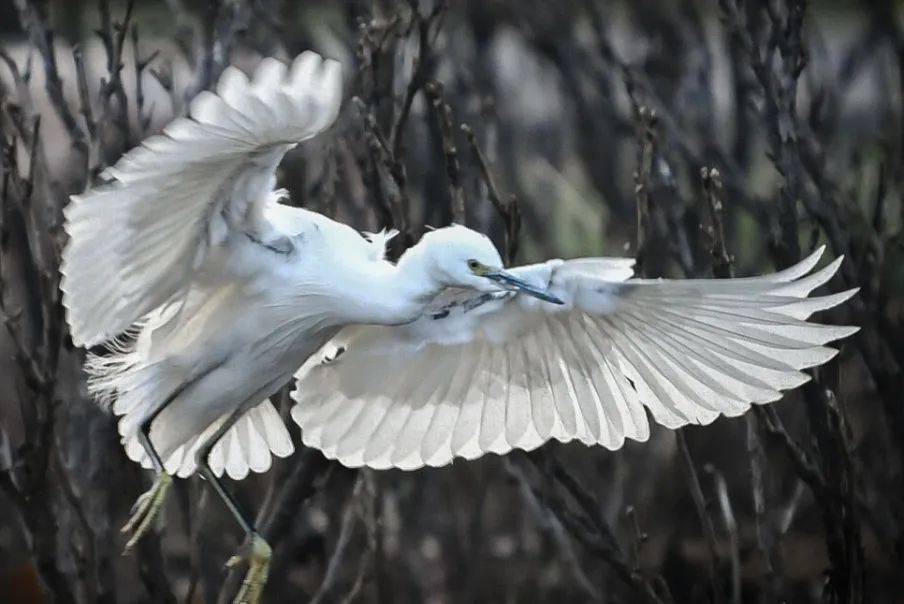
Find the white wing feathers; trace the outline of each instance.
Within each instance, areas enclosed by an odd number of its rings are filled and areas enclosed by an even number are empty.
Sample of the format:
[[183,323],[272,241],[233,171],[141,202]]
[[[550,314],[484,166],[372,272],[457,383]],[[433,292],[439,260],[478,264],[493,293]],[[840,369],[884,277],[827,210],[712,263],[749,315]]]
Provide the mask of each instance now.
[[73,340],[77,345],[90,346],[109,340],[155,308],[180,296],[208,248],[223,242],[232,228],[254,233],[266,228],[261,207],[273,199],[274,171],[285,152],[297,143],[317,135],[335,120],[341,101],[341,77],[339,64],[308,52],[297,57],[288,73],[286,65],[274,59],[263,59],[250,82],[241,71],[228,66],[219,81],[216,93],[202,92],[191,103],[189,117],[176,119],[159,135],[148,138],[101,175],[110,182],[74,197],[66,210],[66,229],[70,238],[62,259],[62,288]]
[[522,296],[446,302],[446,312],[428,315],[409,325],[392,327],[358,327],[343,331],[334,343],[348,349],[331,363],[309,365],[300,372],[293,417],[303,430],[303,442],[348,465],[407,469],[448,464],[457,456],[471,459],[489,452],[504,453],[514,448],[533,449],[551,438],[619,448],[626,438],[645,440],[650,432],[644,406],[657,422],[669,427],[709,423],[720,415],[740,415],[752,404],[772,401],[809,378],[800,370],[827,362],[837,351],[823,345],[857,331],[855,327],[826,326],[805,321],[812,313],[836,306],[855,294],[854,290],[824,297],[806,298],[836,272],[841,259],[810,275],[823,249],[787,270],[761,277],[725,280],[629,280],[631,261],[612,259],[558,261],[517,269],[519,276],[549,288],[568,303],[562,308]]

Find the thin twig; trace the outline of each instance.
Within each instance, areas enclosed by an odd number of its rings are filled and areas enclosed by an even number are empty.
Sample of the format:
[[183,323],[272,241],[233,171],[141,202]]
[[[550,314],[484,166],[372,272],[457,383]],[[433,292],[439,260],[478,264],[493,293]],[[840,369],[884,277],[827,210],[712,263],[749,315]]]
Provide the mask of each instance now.
[[62,81],[60,77],[55,54],[53,33],[48,25],[46,12],[42,4],[37,4],[30,0],[15,0],[15,5],[18,11],[20,22],[24,30],[28,33],[31,44],[37,49],[43,60],[45,73],[46,88],[52,107],[63,123],[75,149],[82,153],[87,153],[87,146],[85,142],[85,136],[78,124],[74,114],[69,104],[65,98]]
[[464,192],[461,182],[461,169],[459,163],[457,146],[455,140],[456,131],[453,125],[453,118],[451,106],[443,99],[443,88],[441,83],[437,81],[430,81],[425,87],[425,91],[432,107],[437,121],[448,184],[450,197],[450,207],[453,221],[459,224],[466,224],[466,213]]
[[636,208],[636,254],[638,274],[643,275],[646,268],[645,262],[647,246],[647,241],[651,233],[651,206],[652,170],[656,147],[656,139],[655,130],[657,122],[657,114],[644,106],[638,106],[636,113],[640,131],[637,158],[637,168],[634,173]]
[[350,548],[359,519],[359,510],[360,500],[364,491],[365,478],[363,473],[359,473],[349,494],[342,516],[339,534],[334,550],[327,567],[324,577],[318,590],[311,600],[311,604],[320,604],[324,602],[330,602],[335,600],[335,591],[339,583],[340,573],[344,571],[347,562],[346,558],[351,552]]
[[711,596],[714,602],[723,602],[723,594],[720,578],[718,549],[716,536],[709,510],[709,505],[703,492],[696,469],[687,444],[685,434],[685,429],[678,429],[676,433],[676,441],[682,460],[682,468],[684,469],[694,506],[701,524],[704,536],[709,549],[708,571],[710,584]]
[[520,493],[541,522],[541,526],[549,531],[560,552],[564,564],[570,571],[578,586],[585,596],[595,601],[601,598],[599,591],[584,571],[565,530],[561,520],[555,513],[550,513],[536,490],[532,487],[526,474],[520,465],[508,459],[505,459],[505,467],[508,474],[517,480]]
[[593,555],[605,561],[617,576],[627,584],[632,586],[644,600],[651,602],[670,602],[671,598],[663,581],[656,577],[649,577],[645,574],[629,567],[610,526],[601,515],[601,507],[594,496],[585,489],[576,478],[559,463],[553,455],[539,450],[528,458],[541,473],[548,471],[558,484],[562,486],[580,509],[579,513],[574,512],[559,494],[557,489],[551,488],[541,492],[537,490],[538,496],[549,508],[576,539]]
[[418,48],[417,53],[413,59],[413,70],[404,94],[402,105],[392,125],[388,139],[392,152],[392,156],[397,158],[401,156],[402,148],[403,133],[409,117],[414,98],[426,83],[430,60],[430,32],[433,24],[439,22],[441,16],[447,8],[447,0],[438,1],[428,16],[424,17],[418,10],[417,2],[409,0],[412,16],[412,23],[416,24],[418,35]]
[[462,124],[461,129],[465,134],[473,154],[477,161],[483,181],[487,189],[488,197],[493,206],[502,219],[505,227],[504,260],[507,265],[511,264],[517,255],[521,222],[521,215],[517,197],[513,193],[505,202],[501,198],[486,158],[477,141],[476,135],[471,127],[466,124]]
[[102,78],[99,96],[101,100],[102,112],[100,123],[102,127],[115,126],[119,133],[123,150],[131,146],[127,96],[122,79],[124,43],[134,7],[134,0],[127,2],[122,22],[113,22],[109,0],[99,0],[98,7],[101,20],[101,27],[96,33],[100,37],[104,47],[107,61],[107,78]]
[[727,484],[724,475],[711,464],[704,465],[704,470],[714,478],[718,502],[725,530],[728,535],[731,573],[730,590],[732,604],[741,604],[741,566],[738,528],[728,491]]
[[153,104],[146,114],[144,110],[145,99],[143,81],[143,74],[150,64],[159,55],[159,50],[155,50],[147,57],[141,58],[139,43],[139,35],[138,24],[133,24],[131,32],[131,37],[133,49],[134,61],[136,114],[138,126],[138,138],[143,138],[145,133],[149,127],[152,118]]
[[726,248],[723,218],[722,191],[721,175],[717,169],[703,167],[701,171],[701,180],[705,199],[711,222],[711,225],[708,230],[712,243],[710,250],[713,266],[713,274],[719,278],[728,278],[732,277],[731,266],[732,262]]

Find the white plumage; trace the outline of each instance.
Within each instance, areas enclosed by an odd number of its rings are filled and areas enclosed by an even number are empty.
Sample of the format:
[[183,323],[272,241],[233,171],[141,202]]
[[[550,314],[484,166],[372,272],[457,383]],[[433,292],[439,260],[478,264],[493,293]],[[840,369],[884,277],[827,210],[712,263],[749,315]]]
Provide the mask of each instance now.
[[335,119],[341,98],[341,81],[338,64],[307,52],[296,59],[287,78],[286,65],[274,59],[263,60],[252,81],[232,66],[225,70],[215,93],[203,92],[191,102],[190,117],[175,120],[159,135],[150,137],[101,174],[110,183],[73,198],[65,213],[70,240],[62,265],[64,294],[73,341],[78,345],[93,346],[119,334],[143,316],[185,292],[192,279],[192,273],[203,264],[210,248],[227,243],[230,228],[242,228],[266,241],[280,232],[280,225],[269,224],[262,211],[271,201],[275,168],[288,149],[326,129]]
[[806,297],[835,273],[841,259],[808,276],[822,253],[822,247],[801,263],[781,273],[750,279],[714,280],[629,280],[632,262],[621,259],[556,260],[510,271],[548,290],[566,303],[560,306],[515,294],[468,309],[477,293],[460,291],[439,317],[428,313],[407,326],[348,326],[333,342],[347,350],[332,362],[309,365],[300,372],[293,418],[303,429],[303,441],[347,465],[410,469],[448,464],[455,456],[471,459],[490,452],[502,454],[514,448],[532,450],[551,438],[619,448],[627,438],[643,441],[650,435],[644,405],[657,422],[668,427],[711,423],[718,415],[736,416],[747,410],[751,403],[770,403],[809,378],[800,370],[829,361],[837,352],[823,344],[852,334],[857,328],[826,326],[805,322],[813,312],[836,306],[856,291],[818,298]]
[[[340,66],[305,52],[289,68],[274,59],[264,59],[251,79],[228,67],[214,92],[202,92],[191,104],[189,117],[177,119],[103,173],[104,183],[73,199],[66,211],[67,246],[63,256],[63,299],[74,343],[86,347],[107,343],[108,353],[88,356],[89,389],[120,417],[119,428],[128,456],[158,471],[155,487],[138,502],[138,537],[164,500],[170,473],[185,477],[200,468],[251,536],[256,558],[246,588],[259,589],[270,552],[216,478],[224,472],[236,479],[269,469],[272,456],[290,455],[293,444],[279,415],[267,399],[299,371],[293,419],[303,428],[303,441],[347,465],[410,469],[519,448],[532,449],[552,438],[619,448],[627,437],[644,441],[650,433],[645,407],[657,422],[672,427],[743,413],[751,403],[769,403],[808,378],[800,370],[828,361],[836,352],[823,346],[856,330],[806,322],[812,313],[844,302],[854,291],[814,299],[807,296],[832,276],[841,259],[811,275],[822,249],[791,269],[763,277],[727,280],[657,281],[631,279],[632,260],[603,258],[548,262],[507,271],[489,239],[460,225],[429,232],[395,264],[383,260],[390,233],[365,236],[319,214],[279,204],[286,192],[275,190],[275,170],[286,150],[331,126],[342,100]],[[318,351],[345,351],[326,363]]]
[[[283,192],[273,191],[274,171],[285,151],[329,126],[337,114],[342,94],[339,65],[307,52],[296,59],[289,72],[281,61],[264,59],[251,81],[236,68],[226,68],[215,93],[203,92],[192,102],[189,117],[175,120],[161,134],[148,139],[103,173],[106,183],[72,200],[65,213],[70,240],[64,254],[62,288],[73,342],[87,347],[107,341],[129,328],[138,336],[131,344],[116,344],[112,355],[88,357],[89,388],[99,397],[112,403],[129,456],[150,468],[151,461],[135,437],[136,429],[173,393],[228,362],[232,354],[255,338],[267,336],[251,318],[231,319],[230,310],[244,316],[246,307],[268,303],[268,282],[284,268],[263,269],[273,258],[290,257],[308,230],[316,229],[322,217],[276,205]],[[221,401],[219,413],[200,414],[200,424],[186,419],[182,413],[162,412],[152,427],[152,437],[169,471],[185,476],[194,471],[192,448],[197,449],[213,425],[224,422],[235,406],[261,403],[210,452],[213,470],[241,479],[251,470],[262,471],[269,467],[270,453],[283,457],[293,451],[284,423],[269,412],[268,390],[252,401]],[[270,312],[273,321],[287,321],[292,312],[284,308]],[[361,242],[361,253],[373,254],[374,246]],[[286,380],[297,367],[286,367],[282,375]],[[205,401],[195,396],[190,404],[201,407]],[[361,239],[352,231],[345,239]]]

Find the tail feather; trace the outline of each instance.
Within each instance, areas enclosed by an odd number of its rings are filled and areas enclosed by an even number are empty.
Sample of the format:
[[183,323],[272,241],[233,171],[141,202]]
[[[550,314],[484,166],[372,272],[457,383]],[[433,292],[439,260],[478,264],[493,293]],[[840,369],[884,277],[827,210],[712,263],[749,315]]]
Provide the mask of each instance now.
[[[118,427],[127,456],[147,469],[152,467],[151,460],[138,439],[138,430],[185,382],[186,376],[166,363],[148,361],[148,352],[153,331],[166,324],[167,315],[159,312],[136,324],[129,332],[107,344],[107,354],[88,353],[84,369],[88,375],[88,390],[98,402],[120,417]],[[211,468],[218,476],[227,473],[232,479],[242,479],[251,471],[260,473],[268,470],[272,462],[272,456],[285,457],[295,451],[290,436],[279,414],[268,399],[245,413],[212,449],[210,457]],[[224,416],[217,419],[201,433],[174,447],[163,459],[164,467],[168,473],[184,477],[191,475],[196,470],[195,457],[201,446],[215,434],[225,420]]]
[[[278,412],[269,400],[265,400],[245,413],[219,440],[212,449],[208,459],[211,469],[219,477],[225,473],[234,480],[241,480],[251,472],[260,473],[268,471],[272,464],[272,457],[284,458],[294,453],[294,446],[287,429]],[[196,455],[205,442],[215,434],[225,420],[225,416],[220,418],[201,433],[175,449],[164,461],[164,467],[168,473],[186,478],[196,471]],[[150,460],[136,436],[125,439],[126,451],[129,457],[146,468],[153,467]]]

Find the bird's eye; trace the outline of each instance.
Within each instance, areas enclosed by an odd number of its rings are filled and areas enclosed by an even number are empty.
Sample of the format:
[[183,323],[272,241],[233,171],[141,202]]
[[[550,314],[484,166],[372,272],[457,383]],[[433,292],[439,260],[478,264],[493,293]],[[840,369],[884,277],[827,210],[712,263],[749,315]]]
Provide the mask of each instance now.
[[467,261],[467,266],[473,271],[477,270],[480,266],[480,263],[473,259],[471,259]]

